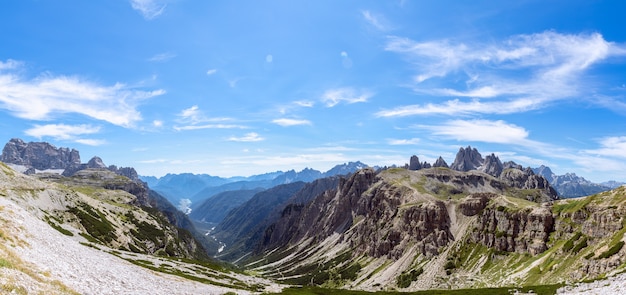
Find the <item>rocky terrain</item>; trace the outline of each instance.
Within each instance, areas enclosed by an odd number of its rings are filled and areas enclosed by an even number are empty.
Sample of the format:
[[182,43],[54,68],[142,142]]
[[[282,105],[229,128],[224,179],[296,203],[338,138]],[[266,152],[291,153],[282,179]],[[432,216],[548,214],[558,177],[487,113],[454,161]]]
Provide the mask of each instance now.
[[[0,279],[3,293],[84,294],[222,294],[228,292],[242,294],[280,290],[281,286],[267,279],[289,284],[368,290],[412,290],[565,284],[558,292],[566,294],[620,294],[626,287],[621,279],[626,268],[626,186],[581,198],[560,200],[547,178],[512,162],[502,162],[493,154],[484,157],[472,147],[461,148],[450,167],[441,157],[432,165],[412,156],[405,168],[362,169],[349,176],[321,178],[308,183],[291,181],[288,174],[282,174],[281,182],[288,182],[268,190],[251,191],[245,202],[229,211],[207,238],[198,234],[188,217],[140,180],[134,169],[106,166],[98,156],[83,164],[77,151],[12,140],[5,148],[11,167],[0,163],[0,240]],[[266,279],[257,278],[235,272],[233,267],[207,257],[211,238],[220,246],[218,257]],[[596,280],[609,277],[603,282],[576,283],[585,280]],[[11,166],[33,175],[19,173]],[[226,198],[236,192],[223,193]]]
[[413,157],[405,169],[394,168],[378,172],[367,168],[339,182],[335,188],[325,191],[306,202],[288,202],[277,221],[267,226],[258,247],[231,260],[285,283],[309,284],[369,290],[394,289],[406,290],[490,287],[510,285],[556,284],[596,278],[621,271],[626,253],[621,249],[625,223],[622,200],[626,192],[626,188],[619,188],[609,193],[576,200],[558,200],[557,194],[545,178],[512,162],[503,163],[493,154],[483,158],[475,149],[462,147],[451,169],[432,166]]
[[[0,205],[2,229],[0,237],[4,241],[0,247],[0,277],[3,292],[59,294],[173,294],[222,294],[229,291],[247,293],[274,285],[266,281],[233,273],[209,261],[198,264],[185,263],[170,259],[175,258],[191,262],[206,256],[190,236],[184,237],[156,211],[133,206],[134,195],[121,190],[100,188],[85,184],[97,182],[94,178],[82,179],[67,179],[62,183],[45,178],[39,179],[21,174],[0,163]],[[179,275],[185,272],[189,274],[184,278]],[[106,169],[98,173],[112,173]]]

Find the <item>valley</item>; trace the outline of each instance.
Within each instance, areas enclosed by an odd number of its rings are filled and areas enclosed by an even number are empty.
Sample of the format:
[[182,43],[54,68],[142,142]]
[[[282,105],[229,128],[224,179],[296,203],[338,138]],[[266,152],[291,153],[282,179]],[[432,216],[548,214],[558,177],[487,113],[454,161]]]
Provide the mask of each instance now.
[[[228,293],[343,294],[436,291],[445,294],[480,292],[534,291],[541,294],[572,293],[603,287],[621,288],[613,283],[626,271],[626,187],[622,186],[581,198],[561,199],[545,177],[511,162],[502,163],[494,154],[483,158],[477,150],[463,147],[450,167],[441,158],[434,166],[413,157],[405,167],[367,167],[345,164],[338,171],[351,171],[346,174],[304,173],[274,173],[267,179],[232,179],[236,189],[215,193],[188,212],[182,211],[140,179],[134,169],[107,166],[97,157],[82,165],[77,151],[72,153],[71,163],[49,160],[59,156],[52,153],[30,157],[48,157],[47,163],[55,163],[55,167],[40,166],[30,176],[20,172],[35,159],[0,165],[0,206],[4,245],[1,249],[3,291],[10,292],[68,294],[133,292],[159,294],[224,294]],[[578,282],[608,279],[604,285],[585,285]],[[30,150],[51,150],[45,143],[34,143]],[[229,183],[202,175],[218,187]],[[171,174],[169,184],[170,192],[185,190],[173,184]],[[197,185],[189,194],[208,189]],[[250,184],[275,183],[268,188]],[[196,176],[184,175],[188,182]]]

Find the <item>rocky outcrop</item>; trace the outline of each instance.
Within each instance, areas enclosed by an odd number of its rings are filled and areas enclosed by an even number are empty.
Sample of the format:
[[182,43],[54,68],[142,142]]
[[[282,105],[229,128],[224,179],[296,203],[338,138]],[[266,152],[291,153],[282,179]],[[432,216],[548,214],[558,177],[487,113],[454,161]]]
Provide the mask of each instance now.
[[56,148],[55,146],[45,142],[32,142],[26,143],[20,139],[14,138],[7,143],[3,149],[2,155],[0,159],[3,162],[13,164],[20,165],[39,170],[58,169],[64,169],[73,165],[80,164],[80,156],[78,151],[74,149],[64,148]]
[[355,254],[364,254],[371,257],[385,257],[396,259],[403,255],[407,245],[416,245],[421,253],[429,256],[436,255],[441,247],[446,245],[452,238],[450,231],[450,218],[443,202],[435,200],[414,205],[401,207],[410,192],[405,188],[379,181],[373,169],[365,169],[356,173],[350,178],[340,182],[336,189],[327,191],[306,205],[294,204],[285,207],[279,220],[266,229],[260,250],[267,250],[282,246],[299,244],[306,240],[321,241],[336,233],[343,235],[345,241],[354,247]]
[[499,251],[526,253],[534,255],[541,253],[548,249],[547,243],[550,233],[554,231],[554,220],[551,211],[546,208],[532,208],[517,210],[513,210],[504,206],[493,206],[485,209],[478,216],[475,230],[471,232],[470,239],[472,242],[479,243]]
[[445,160],[440,156],[435,162],[432,166],[432,167],[436,167],[449,168],[449,167]]
[[502,172],[499,179],[509,186],[510,186],[522,189],[533,189],[540,190],[544,192],[543,196],[536,196],[529,200],[533,201],[544,202],[558,199],[557,193],[544,177],[539,175],[535,175],[531,169],[529,168],[524,170],[514,169],[507,169]]
[[451,169],[464,172],[471,170],[475,170],[482,165],[484,160],[481,155],[476,148],[472,148],[470,145],[466,148],[460,148],[458,152],[454,161],[450,167]]
[[482,211],[487,205],[490,199],[496,198],[498,194],[490,193],[474,193],[461,200],[459,204],[459,209],[462,214],[466,216],[474,216],[482,212]]
[[414,156],[411,156],[408,169],[411,170],[417,170],[422,169],[422,166],[420,162],[419,163],[419,159],[417,156],[413,155]]

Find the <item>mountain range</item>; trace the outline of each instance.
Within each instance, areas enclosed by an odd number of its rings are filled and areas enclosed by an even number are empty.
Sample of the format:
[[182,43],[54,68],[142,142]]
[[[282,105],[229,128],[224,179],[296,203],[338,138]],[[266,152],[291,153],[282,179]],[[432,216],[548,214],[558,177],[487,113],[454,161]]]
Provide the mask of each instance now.
[[[27,143],[14,138],[5,146],[1,158],[9,163],[0,165],[0,212],[7,206],[30,212],[30,217],[44,222],[57,231],[65,243],[80,244],[151,270],[179,276],[182,287],[186,279],[239,292],[261,292],[275,289],[276,284],[377,291],[476,288],[504,288],[502,292],[509,293],[523,286],[538,286],[555,290],[564,284],[613,276],[626,270],[625,234],[626,230],[626,186],[575,199],[562,198],[551,184],[570,183],[578,178],[556,176],[545,166],[537,169],[525,168],[513,162],[503,162],[494,153],[483,157],[476,148],[462,146],[450,166],[440,156],[433,165],[412,155],[403,167],[368,168],[360,162],[341,165],[324,173],[310,169],[228,179],[206,175],[168,175],[162,178],[140,178],[132,167],[107,166],[97,156],[82,164],[78,150],[57,148],[47,143]],[[151,188],[150,184],[169,188],[173,192],[198,195],[202,191],[214,192],[188,212],[177,210],[168,199]],[[3,219],[2,238],[16,241],[11,235],[18,229]],[[17,265],[17,260],[0,256],[3,267]],[[90,292],[54,270],[75,289]],[[58,249],[45,249],[60,262],[67,257],[57,257]],[[195,226],[205,223],[213,224],[200,233]],[[317,294],[334,293],[334,289],[316,289]],[[245,270],[247,274],[236,274],[229,269]],[[8,253],[4,246],[0,246],[0,255]],[[19,247],[29,247],[27,243],[14,243]]]

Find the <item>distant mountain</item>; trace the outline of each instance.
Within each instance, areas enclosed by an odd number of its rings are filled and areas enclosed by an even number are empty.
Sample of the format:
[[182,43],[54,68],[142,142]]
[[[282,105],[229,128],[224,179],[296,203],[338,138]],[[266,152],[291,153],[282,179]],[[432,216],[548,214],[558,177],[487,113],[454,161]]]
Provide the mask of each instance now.
[[603,182],[599,184],[606,187],[611,187],[609,188],[614,189],[622,186],[626,184],[626,183],[622,182],[612,181],[606,181],[608,182]]
[[573,198],[591,195],[601,192],[616,188],[624,184],[619,182],[613,181],[602,183],[600,184],[592,182],[582,177],[578,176],[574,173],[567,173],[563,175],[556,175],[548,166],[541,165],[540,167],[532,169],[536,174],[544,176],[556,190],[561,198]]
[[350,162],[337,165],[325,172],[321,172],[310,168],[306,168],[298,172],[294,170],[283,171],[279,171],[245,177],[238,177],[222,178],[217,176],[189,174],[169,174],[161,178],[140,176],[147,184],[154,190],[165,196],[168,200],[174,204],[178,204],[182,199],[187,199],[191,201],[191,209],[198,210],[200,203],[222,192],[242,190],[268,189],[276,186],[300,181],[305,182],[311,182],[317,179],[338,175],[347,175],[369,166],[359,161],[355,162]]
[[195,206],[189,215],[190,218],[197,221],[205,223],[214,223],[216,224],[222,221],[232,209],[237,207],[247,201],[262,190],[260,187],[255,189],[245,190],[238,190],[226,191],[219,193]]
[[212,187],[222,185],[231,182],[229,179],[203,174],[182,173],[184,174],[168,174],[160,178],[152,177],[147,177],[141,176],[141,179],[147,183],[151,188],[167,198],[171,202],[175,204],[179,203],[181,199],[187,199],[201,191],[207,187]]
[[369,166],[359,161],[355,162],[350,162],[338,165],[335,166],[323,174],[323,177],[326,177],[342,175],[348,175],[365,168]]

